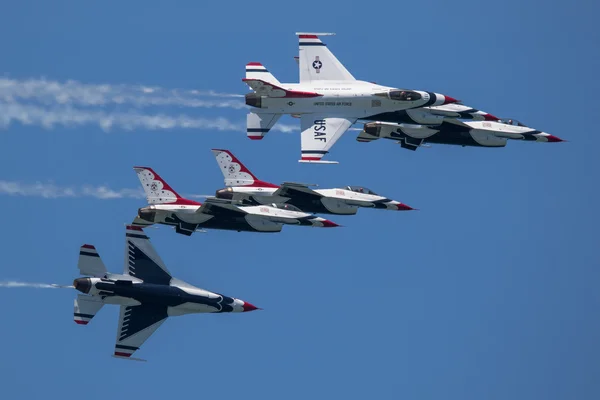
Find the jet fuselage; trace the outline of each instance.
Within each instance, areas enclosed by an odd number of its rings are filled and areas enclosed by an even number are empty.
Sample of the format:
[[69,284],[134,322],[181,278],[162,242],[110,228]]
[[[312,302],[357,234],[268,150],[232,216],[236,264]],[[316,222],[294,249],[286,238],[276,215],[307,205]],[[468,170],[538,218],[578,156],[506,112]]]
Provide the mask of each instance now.
[[131,277],[126,277],[126,280],[114,280],[102,278],[79,278],[74,281],[74,287],[82,293],[101,297],[105,304],[117,304],[129,306],[134,306],[142,304],[160,307],[167,307],[167,315],[172,316],[193,313],[207,313],[240,312],[248,311],[250,307],[255,308],[240,300],[195,287],[185,283],[181,286],[170,284],[157,284],[147,283]]
[[299,84],[285,84],[284,88],[290,93],[281,92],[281,97],[272,97],[277,90],[264,90],[264,96],[260,88],[254,93],[246,94],[246,104],[253,107],[257,108],[256,112],[297,115],[314,113],[326,115],[330,117],[339,117],[369,120],[371,116],[388,112],[448,104],[457,100],[437,93],[394,88],[378,85],[363,81],[316,81],[315,83]]

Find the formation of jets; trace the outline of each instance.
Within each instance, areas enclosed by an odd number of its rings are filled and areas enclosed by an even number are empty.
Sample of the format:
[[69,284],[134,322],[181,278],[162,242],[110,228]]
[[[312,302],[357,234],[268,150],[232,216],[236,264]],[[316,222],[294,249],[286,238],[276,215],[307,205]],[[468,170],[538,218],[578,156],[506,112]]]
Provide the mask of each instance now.
[[247,134],[250,139],[262,139],[284,114],[300,118],[301,134],[301,162],[324,163],[334,162],[321,160],[341,136],[357,121],[368,121],[357,138],[358,142],[367,142],[381,138],[396,140],[405,149],[414,150],[426,143],[448,144],[465,146],[504,147],[508,139],[544,142],[562,142],[560,138],[528,127],[514,120],[504,120],[482,111],[464,105],[453,97],[433,92],[390,87],[356,79],[333,54],[321,40],[320,36],[333,35],[328,33],[297,33],[299,40],[299,83],[281,83],[261,63],[251,62],[246,65],[246,75],[243,81],[253,90],[245,96],[246,104],[254,109],[247,116]]
[[[138,209],[137,217],[126,227],[124,271],[120,274],[109,273],[94,246],[86,244],[81,247],[78,266],[81,277],[74,280],[73,287],[80,292],[74,302],[74,321],[82,326],[88,324],[105,304],[120,305],[120,311],[114,357],[136,359],[131,357],[168,317],[196,313],[231,313],[252,311],[258,309],[248,302],[198,288],[173,277],[150,243],[142,228],[156,224],[171,226],[178,233],[189,236],[195,232],[210,229],[256,232],[280,232],[285,225],[331,228],[339,225],[315,214],[354,215],[361,208],[401,211],[414,210],[405,203],[378,194],[363,186],[347,186],[321,189],[312,184],[289,182],[275,184],[260,180],[229,150],[212,149],[217,164],[224,177],[225,186],[201,202],[182,197],[150,167],[133,167],[146,195],[148,204]],[[558,137],[526,126],[518,121],[498,118],[491,114],[465,105],[448,95],[423,90],[390,87],[356,79],[329,50],[319,37],[330,34],[299,33],[299,83],[281,83],[260,62],[247,63],[244,81],[253,91],[245,95],[245,102],[252,110],[247,116],[247,134],[250,139],[262,139],[284,114],[299,118],[301,127],[301,162],[316,163],[335,163],[322,159],[342,135],[357,121],[365,124],[356,139],[360,142],[368,142],[382,138],[396,140],[404,149],[415,150],[427,143],[451,144],[465,146],[504,147],[508,139],[544,142],[562,142]]]

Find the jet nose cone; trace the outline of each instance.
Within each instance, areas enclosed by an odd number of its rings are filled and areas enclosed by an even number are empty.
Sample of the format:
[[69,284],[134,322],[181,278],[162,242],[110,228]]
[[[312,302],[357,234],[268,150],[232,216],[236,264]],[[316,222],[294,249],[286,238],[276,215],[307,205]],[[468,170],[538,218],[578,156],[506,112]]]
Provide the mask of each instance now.
[[564,142],[565,140],[559,138],[553,135],[548,135],[546,138],[548,142]]
[[445,95],[444,96],[444,100],[443,105],[448,104],[457,103],[460,101],[452,97]]
[[407,205],[402,203],[399,203],[396,205],[398,210],[405,211],[415,210],[415,209]]
[[339,227],[339,225],[329,220],[325,219],[321,221],[320,221],[323,226],[324,227],[326,228]]
[[255,306],[248,302],[244,302],[243,307],[243,312],[248,312],[256,310],[260,309],[259,308]]

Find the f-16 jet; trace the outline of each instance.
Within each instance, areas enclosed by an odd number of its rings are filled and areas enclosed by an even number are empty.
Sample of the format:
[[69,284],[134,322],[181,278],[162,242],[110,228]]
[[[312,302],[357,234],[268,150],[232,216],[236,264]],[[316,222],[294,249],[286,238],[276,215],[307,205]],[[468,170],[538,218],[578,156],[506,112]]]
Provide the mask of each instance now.
[[286,182],[281,185],[277,185],[260,180],[240,161],[229,150],[213,149],[219,167],[224,176],[226,188],[218,190],[215,194],[217,198],[254,204],[267,204],[273,202],[279,202],[292,205],[311,213],[319,213],[352,215],[357,213],[359,207],[393,210],[414,210],[409,205],[378,195],[367,188],[360,186],[347,186],[343,188],[323,189],[311,189],[309,184]]
[[269,205],[249,206],[235,204],[230,201],[216,198],[209,198],[203,203],[183,198],[160,177],[155,171],[148,167],[134,167],[138,177],[146,194],[149,205],[138,210],[138,215],[134,220],[133,224],[141,227],[156,224],[161,224],[174,226],[177,233],[189,236],[196,231],[203,228],[227,230],[259,232],[280,232],[283,225],[296,225],[316,227],[338,227],[336,223],[300,210],[292,205],[273,202]]
[[74,321],[81,325],[87,325],[105,304],[120,305],[120,311],[114,357],[139,360],[131,357],[143,344],[169,317],[197,313],[215,313],[246,312],[256,310],[256,306],[241,300],[198,288],[173,277],[151,244],[141,227],[127,226],[126,231],[125,260],[123,274],[109,273],[94,246],[86,244],[81,247],[78,265],[81,277],[74,280],[73,287],[83,294],[78,294],[74,304]]
[[246,65],[246,75],[243,81],[254,91],[245,95],[245,103],[255,109],[247,115],[247,134],[250,139],[262,139],[284,113],[299,117],[301,121],[301,162],[327,162],[320,160],[344,133],[358,120],[379,120],[376,116],[380,114],[447,105],[458,102],[454,98],[434,92],[396,88],[358,80],[344,67],[320,39],[319,36],[332,34],[298,33],[299,41],[299,83],[281,83],[261,63],[253,62]]
[[[427,119],[412,118],[403,123],[383,122],[379,121],[366,123],[363,130],[355,140],[362,142],[368,142],[382,138],[397,140],[401,147],[413,151],[425,143],[451,144],[465,146],[498,147],[505,147],[508,139],[542,142],[562,142],[563,140],[553,135],[530,128],[515,120],[489,120],[461,121],[453,117],[436,116],[432,115]],[[388,121],[395,118],[389,116]]]

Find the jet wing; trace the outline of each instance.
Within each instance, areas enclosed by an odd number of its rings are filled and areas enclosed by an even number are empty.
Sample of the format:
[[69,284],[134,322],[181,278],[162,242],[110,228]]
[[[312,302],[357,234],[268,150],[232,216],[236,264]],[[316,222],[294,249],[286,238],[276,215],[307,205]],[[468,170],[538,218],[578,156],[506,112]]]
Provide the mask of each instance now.
[[309,196],[315,198],[320,198],[324,196],[316,192],[308,187],[309,185],[302,184],[289,182],[284,182],[277,191],[272,194],[275,196],[287,197],[292,198],[300,196],[300,195],[304,197]]
[[237,206],[233,204],[228,200],[216,198],[207,198],[200,208],[195,213],[203,213],[211,215],[217,215],[226,213],[230,215],[233,213],[241,215],[245,215],[248,214]]
[[327,163],[338,163],[330,161],[321,161],[321,159],[336,142],[350,127],[357,119],[337,118],[327,117],[316,114],[303,114],[301,117],[301,149],[302,157],[300,162]]
[[146,360],[130,358],[142,345],[158,328],[168,317],[167,310],[167,306],[143,305],[137,306],[121,306],[115,347],[114,356],[120,358],[127,358],[142,361]]
[[126,240],[124,264],[124,275],[130,275],[140,279],[147,283],[169,285],[172,277],[161,258],[157,253],[142,229],[138,226],[129,225],[126,229]]

